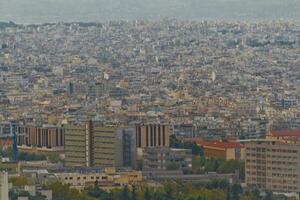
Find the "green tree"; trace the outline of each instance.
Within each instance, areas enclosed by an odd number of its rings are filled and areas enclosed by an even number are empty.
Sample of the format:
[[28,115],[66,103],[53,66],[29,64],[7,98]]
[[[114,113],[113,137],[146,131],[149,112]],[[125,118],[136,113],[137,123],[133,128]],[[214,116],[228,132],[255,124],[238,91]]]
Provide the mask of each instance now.
[[144,200],[151,200],[151,197],[150,192],[148,188],[149,187],[147,187],[144,193]]
[[241,186],[237,184],[233,184],[231,187],[231,199],[234,200],[239,200],[240,197],[239,197],[242,192],[242,190]]
[[20,177],[12,177],[11,176],[10,181],[13,185],[14,186],[18,186],[16,187],[23,186],[24,186],[28,184],[29,183],[27,178],[23,176],[18,176]]
[[131,194],[131,200],[137,200],[136,188],[137,187],[133,185],[132,187]]
[[273,196],[272,192],[268,191],[267,191],[265,196],[264,199],[265,200],[273,200]]
[[128,191],[128,186],[126,185],[122,190],[121,195],[122,199],[125,200],[130,200],[129,189]]

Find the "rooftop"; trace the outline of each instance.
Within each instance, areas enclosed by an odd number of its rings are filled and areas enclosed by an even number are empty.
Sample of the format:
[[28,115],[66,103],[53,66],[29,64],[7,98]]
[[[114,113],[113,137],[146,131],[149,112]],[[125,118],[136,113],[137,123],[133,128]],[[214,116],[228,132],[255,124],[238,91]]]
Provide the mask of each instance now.
[[232,142],[216,141],[209,141],[197,140],[196,143],[201,146],[206,147],[225,148],[223,149],[234,148],[242,148],[245,146],[237,142]]
[[278,137],[300,137],[300,129],[291,129],[289,130],[284,130],[276,131],[272,131],[268,134],[271,136]]

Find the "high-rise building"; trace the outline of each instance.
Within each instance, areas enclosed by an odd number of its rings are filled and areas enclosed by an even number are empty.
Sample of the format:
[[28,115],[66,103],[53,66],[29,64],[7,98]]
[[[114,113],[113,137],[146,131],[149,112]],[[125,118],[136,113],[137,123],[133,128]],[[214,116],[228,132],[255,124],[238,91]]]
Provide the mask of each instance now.
[[0,172],[0,200],[9,200],[9,196],[7,195],[9,195],[8,182],[8,173],[6,172]]
[[139,148],[151,147],[160,146],[167,146],[167,148],[170,144],[170,126],[166,125],[137,125],[136,128],[136,146]]
[[251,142],[246,144],[246,157],[245,168],[246,182],[247,186],[251,187],[255,187],[270,191],[287,193],[292,192],[300,192],[300,145],[296,144],[289,144],[283,143],[267,140],[261,141]]
[[65,165],[68,167],[85,166],[83,167],[104,166],[110,166],[119,167],[123,166],[132,167],[135,165],[135,155],[136,151],[135,142],[135,132],[134,128],[128,127],[104,127],[100,125],[97,125],[92,122],[89,122],[83,125],[65,125]]

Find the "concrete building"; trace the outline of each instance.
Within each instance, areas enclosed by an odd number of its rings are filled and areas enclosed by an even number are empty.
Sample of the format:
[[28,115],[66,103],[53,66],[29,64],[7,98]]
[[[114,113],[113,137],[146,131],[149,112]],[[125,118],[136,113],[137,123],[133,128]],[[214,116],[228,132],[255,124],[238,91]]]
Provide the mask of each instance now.
[[148,147],[143,149],[143,170],[187,170],[192,168],[192,151],[189,149],[175,149],[167,147]]
[[75,167],[84,166],[88,167],[99,166],[126,166],[131,167],[135,165],[135,156],[136,152],[135,143],[135,129],[128,127],[105,127],[99,126],[93,123],[94,122],[90,122],[83,125],[67,125],[65,128],[65,167]]
[[271,131],[266,135],[266,139],[276,140],[285,143],[294,143],[300,144],[300,129],[292,129],[290,130],[285,130],[275,131]]
[[87,172],[72,172],[56,173],[55,175],[62,183],[70,185],[73,188],[75,188],[79,190],[83,190],[85,187],[89,186],[93,186],[96,184],[102,189],[108,191],[115,189],[124,187],[125,185],[130,186],[138,184],[142,182],[142,173],[139,171],[119,171],[114,168],[107,168],[103,171],[97,172]]
[[138,148],[150,147],[159,146],[166,146],[168,147],[170,143],[170,126],[164,125],[139,125],[137,126],[136,127],[136,144]]
[[23,149],[28,151],[32,149],[34,152],[36,149],[41,150],[63,150],[64,142],[64,130],[62,126],[59,126],[45,125],[41,127],[37,126],[25,125],[26,126],[20,125],[17,128],[17,141],[18,147],[21,151]]
[[245,166],[246,182],[247,186],[251,187],[255,187],[270,191],[277,192],[287,193],[300,191],[300,146],[295,144],[288,144],[272,141],[266,141],[261,141],[251,142],[246,144],[246,159]]
[[0,172],[0,199],[3,200],[8,200],[9,198],[8,193],[9,195],[8,180],[8,173],[4,172]]

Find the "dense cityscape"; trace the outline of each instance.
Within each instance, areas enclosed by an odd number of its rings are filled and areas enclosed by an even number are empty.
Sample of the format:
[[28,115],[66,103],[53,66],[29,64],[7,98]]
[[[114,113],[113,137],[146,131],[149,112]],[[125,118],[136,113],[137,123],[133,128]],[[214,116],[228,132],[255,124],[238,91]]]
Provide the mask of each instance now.
[[160,20],[113,21],[100,23],[48,23],[37,25],[24,25],[12,23],[0,23],[0,169],[0,200],[153,200],[244,200],[299,199],[300,187],[300,23],[293,21],[255,22],[233,22],[178,20],[168,18]]

